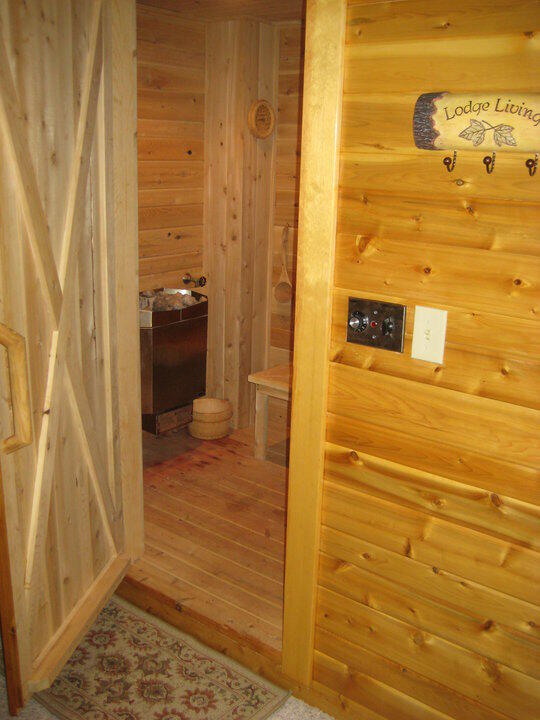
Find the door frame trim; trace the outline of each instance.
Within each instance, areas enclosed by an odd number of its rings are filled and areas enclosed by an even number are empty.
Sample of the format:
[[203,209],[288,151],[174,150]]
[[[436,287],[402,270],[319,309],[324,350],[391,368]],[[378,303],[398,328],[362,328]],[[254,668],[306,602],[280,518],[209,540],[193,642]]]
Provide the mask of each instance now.
[[104,26],[110,34],[106,47],[111,54],[110,61],[104,65],[112,71],[106,81],[109,85],[113,111],[109,120],[111,124],[112,178],[115,208],[111,220],[115,258],[114,301],[117,347],[117,365],[116,372],[119,430],[119,448],[125,533],[120,551],[126,553],[133,562],[142,556],[144,548],[144,526],[140,352],[139,310],[138,202],[137,147],[137,66],[136,43],[136,5],[132,0],[111,0],[104,5]]
[[310,686],[313,673],[314,644],[326,418],[335,244],[336,236],[346,12],[346,0],[307,0],[306,25],[297,267],[289,483],[284,603],[283,656],[282,666],[284,674],[306,687]]

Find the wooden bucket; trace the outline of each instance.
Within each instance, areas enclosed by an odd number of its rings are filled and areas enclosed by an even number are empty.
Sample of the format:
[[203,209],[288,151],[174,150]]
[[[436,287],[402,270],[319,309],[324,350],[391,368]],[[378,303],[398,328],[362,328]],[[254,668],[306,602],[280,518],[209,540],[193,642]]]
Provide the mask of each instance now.
[[200,398],[193,401],[193,421],[188,427],[190,434],[194,437],[200,439],[217,439],[227,436],[230,432],[230,422],[232,415],[232,408],[229,400],[222,400],[214,398]]

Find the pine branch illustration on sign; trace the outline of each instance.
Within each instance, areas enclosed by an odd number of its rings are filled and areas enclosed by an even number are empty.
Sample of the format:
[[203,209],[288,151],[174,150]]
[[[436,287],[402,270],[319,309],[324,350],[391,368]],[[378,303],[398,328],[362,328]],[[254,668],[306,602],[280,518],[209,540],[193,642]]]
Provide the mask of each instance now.
[[467,140],[472,142],[475,147],[481,145],[485,138],[486,133],[493,129],[493,139],[498,146],[506,145],[515,146],[518,144],[512,134],[513,127],[505,124],[501,124],[494,126],[485,120],[479,121],[471,118],[470,125],[461,132],[459,136]]

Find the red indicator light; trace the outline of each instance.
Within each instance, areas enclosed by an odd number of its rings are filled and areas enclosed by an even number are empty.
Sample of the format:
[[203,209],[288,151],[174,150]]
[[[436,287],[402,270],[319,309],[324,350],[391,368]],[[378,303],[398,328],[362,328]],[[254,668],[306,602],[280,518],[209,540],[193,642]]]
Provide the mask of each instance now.
[[377,322],[373,320],[370,324],[372,328],[373,328],[377,327]]

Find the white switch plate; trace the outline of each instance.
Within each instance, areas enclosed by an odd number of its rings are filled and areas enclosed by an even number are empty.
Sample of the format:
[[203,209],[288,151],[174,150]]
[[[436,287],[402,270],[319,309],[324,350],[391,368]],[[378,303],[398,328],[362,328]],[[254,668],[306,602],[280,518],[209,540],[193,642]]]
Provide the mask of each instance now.
[[438,309],[420,306],[416,306],[415,309],[412,348],[411,354],[412,358],[418,359],[439,364],[443,364],[446,331],[447,319],[447,311]]

